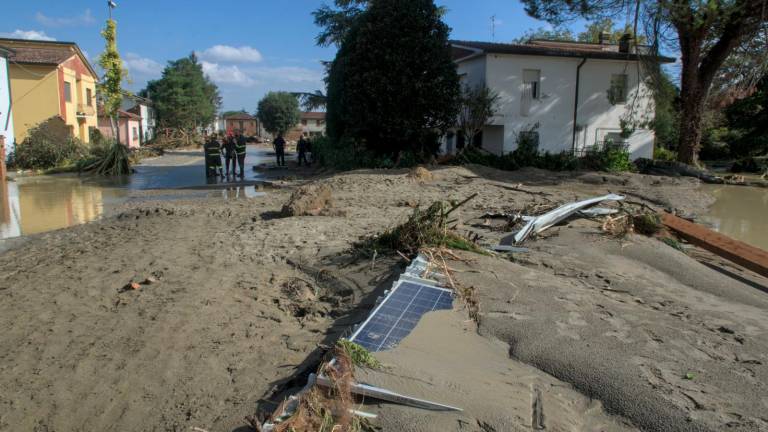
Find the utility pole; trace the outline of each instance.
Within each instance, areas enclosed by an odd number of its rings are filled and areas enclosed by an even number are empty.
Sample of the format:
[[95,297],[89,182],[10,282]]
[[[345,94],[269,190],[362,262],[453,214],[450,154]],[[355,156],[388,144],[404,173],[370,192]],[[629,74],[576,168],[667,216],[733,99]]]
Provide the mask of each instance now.
[[112,18],[112,11],[117,5],[114,1],[110,0],[107,0],[107,2],[109,17],[110,21]]

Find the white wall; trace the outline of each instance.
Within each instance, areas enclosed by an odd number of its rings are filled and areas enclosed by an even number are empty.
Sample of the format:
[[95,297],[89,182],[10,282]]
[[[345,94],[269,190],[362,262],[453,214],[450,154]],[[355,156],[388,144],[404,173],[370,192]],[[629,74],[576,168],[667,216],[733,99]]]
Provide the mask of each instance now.
[[10,155],[14,148],[13,118],[12,113],[9,81],[7,63],[7,59],[0,56],[0,135],[5,136],[6,150],[6,154]]
[[[475,85],[483,82],[499,94],[498,112],[490,124],[504,127],[504,138],[503,153],[513,151],[516,147],[516,133],[538,123],[539,145],[540,150],[555,153],[572,150],[573,116],[576,78],[576,70],[581,58],[490,54],[458,64],[458,69],[463,81]],[[604,139],[606,133],[620,131],[619,120],[630,106],[635,94],[639,94],[636,106],[636,112],[649,119],[653,119],[653,104],[647,87],[641,83],[639,93],[637,89],[638,80],[636,62],[588,59],[581,69],[578,119],[577,148],[593,144]],[[521,97],[523,89],[522,75],[524,69],[541,70],[540,89],[540,98],[532,102],[527,115],[523,115],[521,108]],[[627,104],[611,105],[607,97],[611,75],[622,73],[628,74],[629,97]],[[639,130],[630,139],[630,151],[632,158],[652,156],[653,142],[653,131]]]

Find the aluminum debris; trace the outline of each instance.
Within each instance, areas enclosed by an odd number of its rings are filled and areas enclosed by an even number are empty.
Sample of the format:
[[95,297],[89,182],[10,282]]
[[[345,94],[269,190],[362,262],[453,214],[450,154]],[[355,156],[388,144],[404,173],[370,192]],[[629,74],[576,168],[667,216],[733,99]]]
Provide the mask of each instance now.
[[522,242],[534,233],[539,233],[569,217],[573,214],[594,205],[604,201],[619,201],[624,199],[624,196],[612,194],[601,196],[588,199],[563,205],[549,212],[529,220],[523,228],[514,235],[514,243],[518,244]]

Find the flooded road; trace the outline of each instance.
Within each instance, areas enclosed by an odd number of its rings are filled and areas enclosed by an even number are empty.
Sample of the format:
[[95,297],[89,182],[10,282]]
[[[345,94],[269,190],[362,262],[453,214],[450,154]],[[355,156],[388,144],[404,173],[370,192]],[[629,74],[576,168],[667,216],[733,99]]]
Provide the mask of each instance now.
[[[183,151],[169,152],[161,157],[149,159],[134,167],[136,172],[131,176],[108,178],[70,174],[22,177],[0,184],[0,239],[6,239],[64,228],[94,220],[112,214],[119,206],[132,199],[170,199],[179,188],[190,189],[178,196],[185,198],[219,196],[226,199],[251,198],[260,195],[251,183],[260,177],[250,168],[264,161],[266,156],[263,150],[249,146],[246,162],[246,185],[234,184],[230,187],[211,187],[211,182],[206,179],[204,171],[204,160],[201,151]],[[136,191],[169,190],[167,195],[161,194],[136,198]]]
[[724,234],[768,251],[768,188],[722,185],[702,185],[703,189],[714,196],[716,200],[704,218],[707,222],[711,223],[716,230]]

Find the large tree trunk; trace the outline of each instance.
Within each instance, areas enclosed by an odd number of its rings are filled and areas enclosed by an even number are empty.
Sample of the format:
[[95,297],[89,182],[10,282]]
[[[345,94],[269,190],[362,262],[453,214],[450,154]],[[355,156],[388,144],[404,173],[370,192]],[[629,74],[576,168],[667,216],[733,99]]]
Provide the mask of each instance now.
[[697,87],[699,85],[691,84],[681,92],[681,101],[682,105],[680,123],[678,146],[678,161],[691,165],[697,165],[702,135],[702,123],[706,99],[706,92]]

